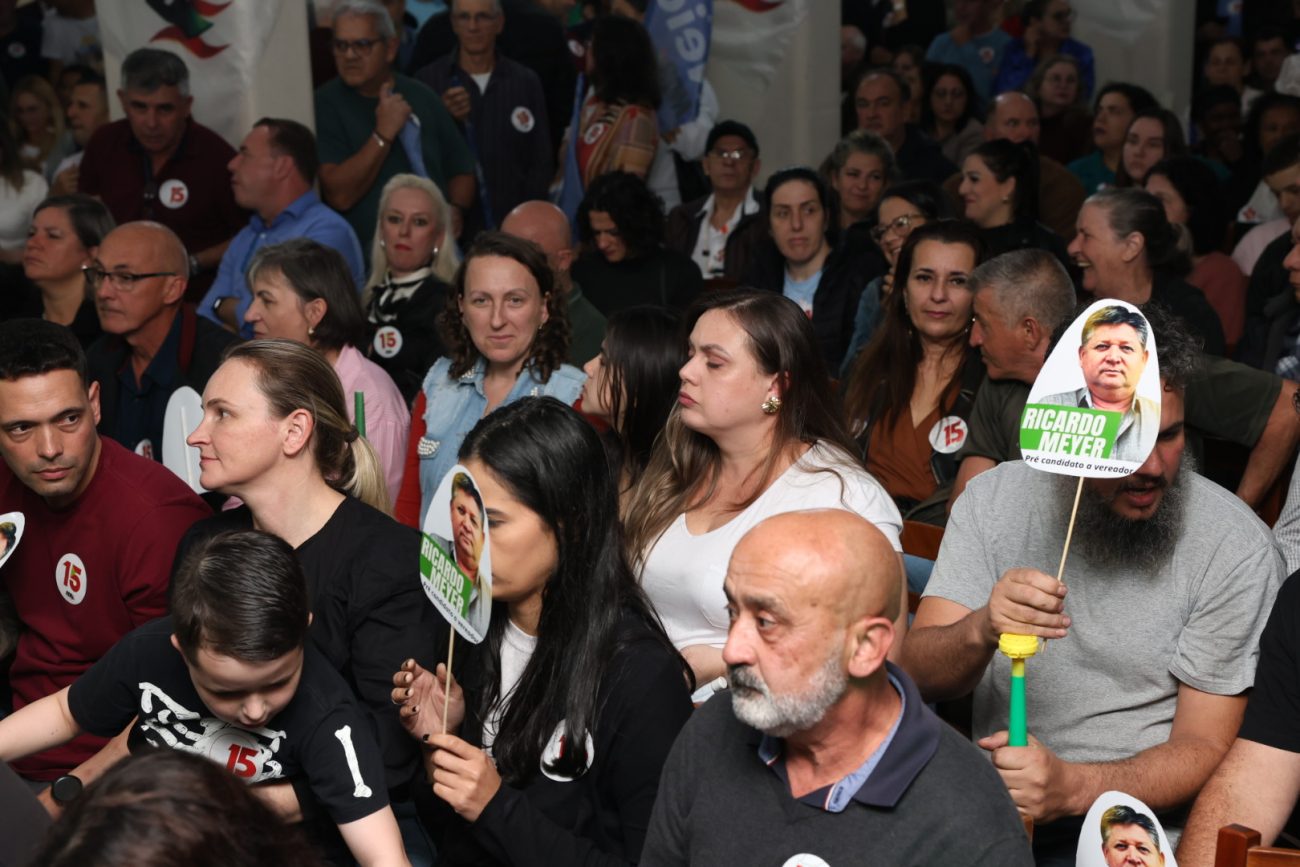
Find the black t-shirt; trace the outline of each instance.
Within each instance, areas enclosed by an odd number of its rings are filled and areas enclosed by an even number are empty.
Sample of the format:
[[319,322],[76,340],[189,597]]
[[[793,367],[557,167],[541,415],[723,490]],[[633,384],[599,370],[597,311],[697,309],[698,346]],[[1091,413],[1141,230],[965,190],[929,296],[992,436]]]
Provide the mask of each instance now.
[[[375,716],[390,789],[409,783],[419,764],[418,745],[403,728],[391,699],[392,677],[404,660],[413,658],[430,671],[445,658],[449,627],[423,593],[418,569],[420,534],[356,499],[347,496],[324,526],[295,550],[307,580],[313,618],[310,634],[315,644]],[[246,506],[197,522],[180,542],[177,565],[196,542],[226,531],[251,528],[254,520]]]
[[621,310],[636,306],[651,305],[684,310],[703,289],[703,279],[698,268],[690,257],[673,250],[659,249],[645,255],[610,263],[599,253],[584,255],[573,265],[573,278],[582,288],[584,295],[602,314],[608,317]]
[[1250,696],[1239,734],[1240,738],[1289,752],[1300,753],[1300,581],[1294,573],[1280,589],[1268,621],[1260,639],[1260,652],[1253,690]]
[[171,645],[172,619],[164,616],[130,632],[71,686],[68,698],[71,715],[82,729],[105,738],[116,735],[138,714],[129,742],[133,752],[145,747],[173,749],[209,758],[251,784],[305,777],[312,791],[337,825],[352,822],[377,812],[388,804],[383,767],[370,718],[354,699],[347,685],[313,646],[306,646],[300,682],[294,696],[284,708],[259,729],[249,730],[216,718],[198,697],[183,656]]

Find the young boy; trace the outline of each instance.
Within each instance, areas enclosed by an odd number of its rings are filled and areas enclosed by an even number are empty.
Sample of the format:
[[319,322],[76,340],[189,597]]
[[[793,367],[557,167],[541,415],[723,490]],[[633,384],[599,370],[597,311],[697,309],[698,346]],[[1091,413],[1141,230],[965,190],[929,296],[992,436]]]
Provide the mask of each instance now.
[[281,809],[297,800],[287,782],[324,807],[360,865],[407,865],[397,825],[387,801],[383,766],[370,719],[342,678],[307,640],[310,617],[305,579],[291,548],[279,538],[253,530],[218,535],[191,553],[173,579],[171,614],[129,632],[99,661],[69,687],[25,707],[0,722],[0,760],[8,761],[64,742],[85,731],[109,737],[120,732],[137,716],[128,741],[133,752],[148,747],[173,749],[205,756],[252,784],[272,783],[256,790]]

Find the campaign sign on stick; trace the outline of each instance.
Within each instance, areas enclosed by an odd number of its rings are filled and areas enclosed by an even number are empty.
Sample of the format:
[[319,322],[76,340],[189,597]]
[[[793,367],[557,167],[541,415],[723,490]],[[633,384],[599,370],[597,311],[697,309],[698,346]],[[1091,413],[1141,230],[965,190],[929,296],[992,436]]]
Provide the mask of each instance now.
[[1172,846],[1162,826],[1151,809],[1139,799],[1120,791],[1106,791],[1096,799],[1084,819],[1076,851],[1076,867],[1108,867],[1137,864],[1159,867],[1177,867]]
[[0,513],[0,567],[4,564],[19,544],[25,527],[25,515],[20,512]]
[[1136,471],[1151,453],[1160,426],[1161,394],[1156,347],[1149,323],[1134,305],[1107,298],[1091,305],[1066,329],[1032,387],[1021,421],[1020,444],[1024,461],[1037,470],[1082,477],[1123,477]]
[[207,493],[200,482],[200,454],[198,449],[188,445],[185,440],[199,425],[203,418],[202,402],[199,394],[192,387],[182,386],[172,393],[165,410],[163,430],[162,457],[164,465],[181,479],[197,494]]
[[487,521],[478,485],[466,468],[457,464],[444,477],[432,499],[424,523],[420,559],[420,571],[424,592],[460,636],[472,643],[479,643],[487,633],[491,611],[491,577]]

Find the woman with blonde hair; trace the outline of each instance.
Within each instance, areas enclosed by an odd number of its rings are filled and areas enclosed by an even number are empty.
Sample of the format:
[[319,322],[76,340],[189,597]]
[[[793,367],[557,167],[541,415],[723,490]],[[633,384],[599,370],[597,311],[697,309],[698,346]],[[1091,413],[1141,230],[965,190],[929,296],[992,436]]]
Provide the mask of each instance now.
[[437,318],[445,307],[448,293],[460,262],[452,226],[451,210],[438,187],[426,178],[406,173],[393,176],[382,189],[371,255],[371,270],[362,301],[372,333],[368,356],[391,376],[408,404],[413,400],[428,369],[447,351],[438,333]]
[[48,180],[52,179],[55,167],[75,149],[70,134],[65,128],[63,108],[51,84],[39,75],[30,75],[20,78],[13,88],[10,98],[9,110],[10,124],[14,137],[18,143],[24,165],[41,174]]
[[222,532],[253,527],[276,535],[293,547],[307,577],[312,611],[311,637],[373,713],[387,772],[386,784],[407,845],[423,845],[406,792],[419,767],[418,748],[404,732],[389,697],[391,673],[411,657],[432,668],[440,660],[439,649],[446,646],[447,626],[424,597],[416,572],[421,536],[386,515],[389,502],[381,466],[373,448],[349,421],[343,388],[332,366],[322,354],[292,339],[261,339],[233,346],[204,389],[202,421],[186,441],[200,452],[202,486],[241,499],[244,505],[196,523],[181,542],[175,563],[180,563],[191,546]]
[[810,320],[795,302],[775,293],[752,290],[709,294],[697,301],[686,317],[687,361],[680,371],[681,391],[647,467],[632,492],[625,512],[628,555],[672,642],[690,663],[697,686],[696,701],[706,699],[726,672],[721,653],[729,628],[722,583],[733,548],[750,528],[776,513],[829,507],[853,511],[876,525],[899,551],[901,517],[885,491],[863,468],[845,426]]

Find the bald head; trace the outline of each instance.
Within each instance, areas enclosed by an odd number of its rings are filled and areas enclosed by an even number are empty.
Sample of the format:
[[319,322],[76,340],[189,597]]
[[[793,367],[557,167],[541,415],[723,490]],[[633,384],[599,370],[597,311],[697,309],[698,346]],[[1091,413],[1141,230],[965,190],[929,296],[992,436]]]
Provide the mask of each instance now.
[[134,247],[143,247],[149,250],[151,260],[157,263],[156,270],[171,272],[178,275],[188,275],[189,271],[188,253],[183,243],[173,230],[159,223],[151,221],[136,221],[120,225],[107,235],[102,242],[106,246],[111,239],[116,243],[128,244]]
[[787,598],[798,598],[815,607],[828,606],[845,625],[865,617],[884,617],[894,621],[899,615],[901,577],[897,554],[883,532],[857,514],[837,509],[785,513],[766,519],[749,531],[734,549],[728,571],[728,581],[734,576],[763,575],[767,584],[785,584]]
[[539,246],[549,258],[562,251],[571,249],[572,243],[572,231],[564,212],[551,202],[536,200],[522,203],[509,212],[500,229],[507,234],[531,241]]
[[1018,144],[1028,140],[1037,144],[1040,131],[1040,120],[1036,105],[1029,96],[1021,92],[1009,91],[998,95],[990,106],[984,132],[986,140],[1004,138]]

